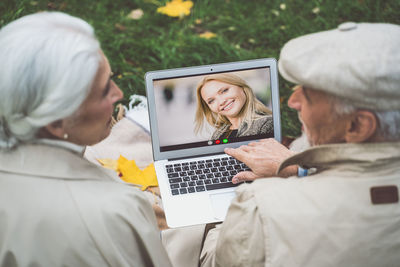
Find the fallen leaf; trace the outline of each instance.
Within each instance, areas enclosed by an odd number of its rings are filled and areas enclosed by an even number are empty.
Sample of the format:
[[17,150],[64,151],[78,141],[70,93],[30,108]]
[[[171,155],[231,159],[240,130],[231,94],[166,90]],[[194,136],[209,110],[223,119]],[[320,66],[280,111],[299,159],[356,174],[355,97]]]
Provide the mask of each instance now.
[[136,164],[134,160],[128,160],[121,155],[118,160],[118,171],[122,174],[120,178],[126,182],[141,185],[141,189],[142,191],[146,190],[148,186],[158,186],[154,165],[153,163],[147,166],[144,170],[140,170]]
[[320,8],[318,7],[314,7],[316,8],[312,9],[312,13],[317,14],[320,12]]
[[126,26],[123,25],[119,23],[117,23],[113,26],[115,26],[115,28],[121,31],[125,31],[126,30]]
[[271,11],[275,16],[279,16],[280,14],[278,10],[276,10],[272,9]]
[[198,35],[202,38],[209,39],[213,38],[217,36],[215,33],[208,31],[205,32]]
[[142,9],[136,9],[134,10],[133,10],[129,13],[127,17],[134,20],[137,20],[141,19],[144,13]]
[[193,5],[193,1],[173,0],[171,1],[166,3],[166,5],[157,9],[157,12],[172,17],[182,17],[186,16],[190,14],[190,10]]

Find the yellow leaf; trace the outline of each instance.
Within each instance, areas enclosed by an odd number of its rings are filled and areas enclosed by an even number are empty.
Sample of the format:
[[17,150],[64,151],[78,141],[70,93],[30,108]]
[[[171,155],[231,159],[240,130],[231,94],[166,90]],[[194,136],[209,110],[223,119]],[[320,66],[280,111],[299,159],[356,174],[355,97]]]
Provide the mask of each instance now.
[[116,171],[118,171],[118,165],[117,160],[110,159],[106,158],[107,159],[97,159],[97,160],[103,167]]
[[166,5],[157,9],[157,12],[172,17],[182,17],[190,14],[190,10],[193,5],[193,1],[173,0],[171,1],[166,3]]
[[140,170],[136,164],[134,160],[128,160],[122,156],[118,160],[118,171],[121,175],[121,179],[129,183],[138,184],[142,186],[140,190],[146,190],[150,186],[158,186],[155,170],[153,164],[148,165],[144,170]]
[[202,38],[209,39],[216,37],[216,34],[212,32],[208,31],[205,32],[201,34],[198,35]]

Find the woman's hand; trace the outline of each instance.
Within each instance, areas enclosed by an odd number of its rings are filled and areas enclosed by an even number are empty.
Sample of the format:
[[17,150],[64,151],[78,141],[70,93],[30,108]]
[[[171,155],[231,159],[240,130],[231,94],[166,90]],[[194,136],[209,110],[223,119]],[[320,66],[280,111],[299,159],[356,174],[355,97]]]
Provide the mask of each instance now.
[[[246,164],[252,171],[247,171],[241,172],[234,176],[232,182],[237,183],[245,181],[252,181],[258,178],[267,177],[278,176],[277,169],[282,161],[296,153],[288,149],[273,138],[265,139],[258,142],[253,142],[235,149],[231,148],[227,148],[223,151],[229,155]],[[279,172],[279,177],[288,177],[297,174],[297,166],[290,166]]]

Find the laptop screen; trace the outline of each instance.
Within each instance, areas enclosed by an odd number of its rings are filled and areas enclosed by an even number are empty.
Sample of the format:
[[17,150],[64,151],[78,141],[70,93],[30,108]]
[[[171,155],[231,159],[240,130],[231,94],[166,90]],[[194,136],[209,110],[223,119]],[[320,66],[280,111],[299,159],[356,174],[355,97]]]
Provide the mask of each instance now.
[[[169,152],[201,149],[202,151],[223,152],[223,147],[265,138],[276,137],[276,125],[280,128],[280,124],[273,120],[279,120],[279,105],[273,105],[273,97],[277,98],[277,84],[273,84],[271,77],[271,70],[274,66],[269,64],[257,64],[253,67],[248,65],[234,68],[221,68],[217,65],[201,68],[195,71],[196,67],[187,72],[183,71],[174,72],[160,77],[156,76],[147,81],[147,85],[149,101],[150,120],[153,142],[157,144],[157,149],[160,153]],[[278,112],[278,116],[274,116],[274,112]]]

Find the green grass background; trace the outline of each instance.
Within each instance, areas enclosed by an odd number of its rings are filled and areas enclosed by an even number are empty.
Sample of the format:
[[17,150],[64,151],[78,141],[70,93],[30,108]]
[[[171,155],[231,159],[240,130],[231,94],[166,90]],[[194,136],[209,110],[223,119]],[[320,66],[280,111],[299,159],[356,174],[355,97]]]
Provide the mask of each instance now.
[[[275,0],[195,0],[190,15],[183,18],[172,18],[156,12],[157,8],[164,5],[168,1],[160,0],[72,0],[58,1],[0,0],[0,27],[15,19],[27,14],[47,10],[62,11],[84,19],[94,26],[97,35],[116,75],[115,81],[125,93],[124,105],[131,94],[145,95],[144,75],[146,71],[163,69],[268,57],[279,58],[280,48],[290,39],[308,33],[334,28],[344,21],[365,22],[384,22],[400,24],[400,0],[317,0],[303,1],[289,0],[285,1]],[[283,136],[296,137],[300,132],[296,113],[289,109],[286,104],[292,85],[279,77]],[[138,20],[130,20],[127,16],[132,10],[141,8],[145,14]],[[199,33],[210,31],[216,33],[216,37],[208,40],[199,37]],[[280,4],[285,4],[284,10]]]

